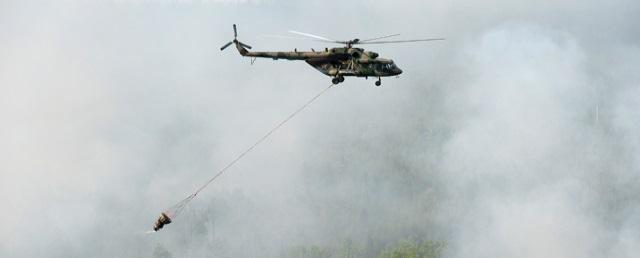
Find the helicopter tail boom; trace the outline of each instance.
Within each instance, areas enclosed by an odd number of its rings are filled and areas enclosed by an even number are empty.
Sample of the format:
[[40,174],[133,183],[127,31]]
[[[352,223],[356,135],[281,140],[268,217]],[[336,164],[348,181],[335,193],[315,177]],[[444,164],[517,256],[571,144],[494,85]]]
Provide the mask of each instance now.
[[299,52],[296,50],[292,52],[253,52],[249,51],[252,47],[244,43],[240,42],[237,38],[237,28],[235,24],[233,25],[234,35],[234,39],[224,45],[220,48],[221,52],[231,45],[235,45],[238,51],[242,56],[249,57],[258,58],[270,58],[276,60],[280,59],[291,60],[306,60],[310,58],[329,58],[332,54],[326,51],[324,52]]

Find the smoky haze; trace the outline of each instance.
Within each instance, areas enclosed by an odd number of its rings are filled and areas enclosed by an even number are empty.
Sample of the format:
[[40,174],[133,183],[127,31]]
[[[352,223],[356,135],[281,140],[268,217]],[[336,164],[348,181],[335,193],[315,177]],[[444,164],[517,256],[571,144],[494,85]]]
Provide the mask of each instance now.
[[[640,85],[639,6],[638,1],[486,1],[482,3],[451,1],[121,1],[0,1],[0,175],[0,257],[159,257],[169,253],[176,257],[280,257],[290,246],[335,246],[348,239],[368,250],[378,250],[402,239],[427,239],[447,242],[443,257],[636,257],[640,250]],[[259,60],[252,66],[232,48],[220,53],[219,47],[233,38],[232,23],[238,24],[239,39],[259,50],[323,49],[332,45],[312,41],[275,39],[266,36],[296,29],[338,39],[367,38],[400,32],[402,38],[447,37],[447,41],[399,45],[375,45],[367,48],[395,61],[404,72],[400,78],[383,78],[383,87],[373,87],[374,80],[347,78],[239,162],[198,196],[174,222],[158,233],[146,234],[161,211],[188,195],[300,105],[331,83],[330,79],[302,62]]]

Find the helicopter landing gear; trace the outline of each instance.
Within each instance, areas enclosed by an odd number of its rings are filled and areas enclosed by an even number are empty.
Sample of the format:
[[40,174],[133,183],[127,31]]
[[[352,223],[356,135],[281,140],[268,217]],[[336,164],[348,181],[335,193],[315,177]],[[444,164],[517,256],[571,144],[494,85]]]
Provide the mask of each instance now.
[[334,77],[332,80],[333,85],[334,84],[338,84],[344,82],[345,78],[344,80],[344,76],[336,76],[338,77]]
[[381,78],[377,78],[379,79],[375,82],[375,86],[381,86]]

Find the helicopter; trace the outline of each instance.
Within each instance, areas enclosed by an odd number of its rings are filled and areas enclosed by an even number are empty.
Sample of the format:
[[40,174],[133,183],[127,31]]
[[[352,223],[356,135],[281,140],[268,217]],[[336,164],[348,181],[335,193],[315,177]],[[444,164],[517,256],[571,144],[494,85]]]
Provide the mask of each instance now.
[[311,51],[297,51],[297,50],[285,52],[265,52],[249,51],[252,47],[239,41],[236,25],[233,23],[234,39],[221,47],[221,52],[234,43],[241,56],[252,57],[252,63],[258,58],[270,58],[274,60],[282,59],[289,60],[302,60],[304,61],[325,75],[332,77],[332,84],[338,84],[344,82],[346,76],[360,77],[377,77],[376,86],[381,86],[381,77],[399,76],[403,71],[390,59],[381,58],[378,53],[370,51],[366,51],[362,48],[353,47],[354,45],[371,44],[380,44],[414,42],[444,40],[444,38],[414,39],[410,40],[380,40],[400,35],[396,34],[361,40],[356,38],[351,40],[344,41],[334,40],[324,37],[307,33],[295,31],[288,31],[291,33],[312,38],[317,41],[332,43],[336,43],[345,45],[344,47],[326,48],[322,51],[316,51],[312,48]]

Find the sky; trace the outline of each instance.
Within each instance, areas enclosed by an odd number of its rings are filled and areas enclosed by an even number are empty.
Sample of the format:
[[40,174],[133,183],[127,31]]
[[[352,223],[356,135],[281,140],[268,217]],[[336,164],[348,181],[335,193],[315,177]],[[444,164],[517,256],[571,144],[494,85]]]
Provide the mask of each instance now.
[[[113,0],[15,1],[0,1],[0,182],[0,257],[155,257],[164,250],[176,257],[278,257],[289,247],[299,245],[334,246],[348,238],[364,246],[384,246],[403,239],[427,239],[447,242],[442,257],[636,257],[640,243],[640,89],[639,3],[630,1],[336,1]],[[399,39],[445,37],[446,41],[411,44],[366,46],[386,58],[391,58],[405,72],[398,78],[382,78],[382,87],[375,87],[372,79],[349,78],[335,86],[202,192],[175,221],[156,234],[147,234],[160,212],[192,193],[209,178],[307,100],[330,84],[330,79],[303,62],[258,60],[253,64],[230,47],[222,53],[218,48],[233,38],[232,24],[238,24],[238,39],[258,50],[284,50],[333,47],[320,42],[274,38],[268,35],[286,35],[288,30],[304,31],[336,39],[366,38],[399,33]]]

